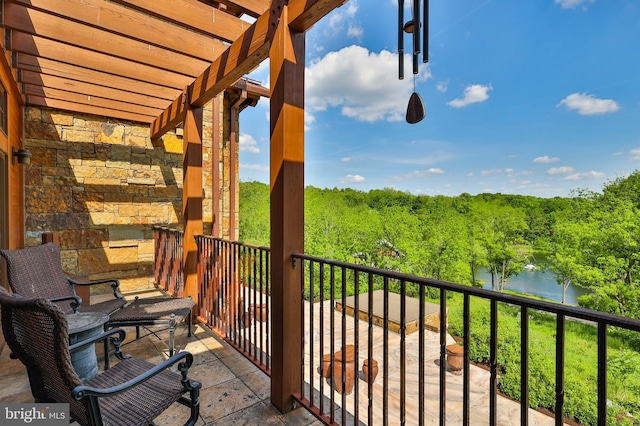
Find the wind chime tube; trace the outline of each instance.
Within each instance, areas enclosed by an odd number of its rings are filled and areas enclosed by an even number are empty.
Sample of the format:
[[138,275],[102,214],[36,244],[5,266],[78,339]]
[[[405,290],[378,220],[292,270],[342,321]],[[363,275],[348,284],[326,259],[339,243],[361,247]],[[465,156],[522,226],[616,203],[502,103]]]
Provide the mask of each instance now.
[[399,66],[399,78],[400,80],[404,79],[404,0],[398,0],[398,44]]
[[413,14],[412,12],[413,20],[413,73],[414,75],[418,74],[419,70],[418,56],[420,53],[420,0],[413,0]]
[[428,39],[429,23],[429,0],[425,0],[423,12],[424,13],[423,20],[423,63],[427,63],[429,59],[428,57],[429,43]]
[[413,0],[413,11],[412,15],[413,21],[413,55],[419,55],[420,53],[420,0]]

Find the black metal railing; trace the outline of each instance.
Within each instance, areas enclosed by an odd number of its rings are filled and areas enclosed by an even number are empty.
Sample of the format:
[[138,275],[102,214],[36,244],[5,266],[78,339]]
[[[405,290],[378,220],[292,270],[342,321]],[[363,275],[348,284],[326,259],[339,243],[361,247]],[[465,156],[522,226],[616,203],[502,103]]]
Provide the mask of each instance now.
[[270,276],[270,252],[268,248],[224,240],[198,234],[195,238],[198,249],[198,303],[196,308],[199,318],[219,333],[237,349],[269,375],[271,367]]
[[[541,414],[529,409],[529,316],[533,313],[544,313],[555,318],[555,424],[564,425],[566,333],[566,320],[586,322],[597,328],[597,424],[607,424],[607,330],[612,327],[640,332],[640,321],[568,306],[476,288],[300,254],[294,254],[294,265],[300,272],[300,290],[304,297],[303,315],[305,324],[301,393],[294,396],[325,423],[332,424],[444,424],[452,420],[468,425],[477,421],[495,426],[499,420],[499,393],[500,367],[498,363],[499,308],[518,309],[520,318],[520,396],[519,419],[510,418],[511,425],[535,423],[530,416]],[[478,407],[471,397],[473,387],[470,361],[471,301],[482,300],[489,304],[488,370],[489,378],[482,393],[488,394],[488,407]],[[452,294],[462,298],[463,364],[458,378],[453,376],[447,362],[448,347],[452,340],[447,331],[447,300]],[[365,359],[370,367],[373,361],[379,361],[380,376],[376,385],[359,373],[359,366]],[[438,318],[429,319],[427,294],[435,302]],[[408,321],[412,301],[418,300],[417,323]],[[449,398],[448,387],[457,386],[455,395]],[[353,361],[342,354],[353,351]],[[428,401],[438,401],[436,410]],[[399,294],[399,298],[391,299],[394,292]],[[438,328],[437,336],[429,330]],[[355,374],[355,384],[350,382]]]
[[[296,253],[292,261],[300,276],[300,291],[302,295],[303,341],[301,393],[293,396],[326,424],[442,424],[453,422],[468,425],[478,421],[492,425],[504,422],[504,399],[499,396],[502,368],[498,361],[501,354],[500,333],[506,334],[497,314],[504,309],[516,310],[519,317],[519,404],[509,409],[509,424],[537,423],[538,412],[530,409],[530,393],[537,388],[530,381],[530,355],[535,349],[530,342],[531,318],[543,314],[555,321],[555,336],[551,336],[556,363],[548,368],[555,373],[553,413],[557,426],[565,422],[565,393],[567,341],[566,326],[575,322],[585,323],[596,331],[592,340],[597,340],[597,373],[594,403],[598,424],[607,424],[607,341],[612,329],[640,332],[640,321],[579,308],[353,264],[329,260]],[[266,248],[204,236],[196,236],[198,251],[198,317],[268,374],[271,370],[270,250]],[[156,280],[170,287],[179,279],[169,279],[177,269],[179,232],[159,228],[156,240]],[[488,347],[482,388],[473,380],[480,370],[470,362],[474,333],[472,318],[477,321],[475,308],[478,303],[486,304],[488,333],[479,343]],[[463,336],[462,365],[458,371],[451,368],[449,346],[455,343],[449,333],[449,304],[460,307],[456,315],[462,317],[457,332]],[[378,378],[359,369],[366,359],[371,371],[376,363],[379,370]],[[459,298],[461,303],[452,303],[453,297]],[[486,401],[482,407],[476,403],[480,400]]]

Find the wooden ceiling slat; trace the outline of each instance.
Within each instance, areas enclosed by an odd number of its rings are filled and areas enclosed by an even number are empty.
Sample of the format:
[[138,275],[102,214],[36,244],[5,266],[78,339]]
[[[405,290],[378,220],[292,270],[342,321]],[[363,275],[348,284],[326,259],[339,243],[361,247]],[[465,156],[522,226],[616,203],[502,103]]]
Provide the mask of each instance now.
[[5,8],[5,26],[16,31],[37,35],[87,49],[117,57],[167,70],[175,70],[192,77],[197,76],[209,63],[168,50],[101,30],[91,29],[85,25],[32,9],[28,9],[14,3],[6,3]]
[[46,98],[66,101],[84,105],[119,110],[124,112],[143,115],[153,117],[157,116],[162,110],[158,108],[152,108],[144,106],[132,104],[115,100],[102,98],[97,96],[90,96],[54,88],[30,85],[26,85],[24,92],[28,96],[37,96]]
[[186,29],[141,12],[104,0],[9,0],[10,2],[17,3],[30,8],[36,8],[43,12],[52,11],[57,15],[98,28],[168,49],[210,62],[218,56],[227,47],[220,40]]
[[[249,72],[267,57],[273,34],[274,26],[271,21],[280,17],[267,11],[246,31],[187,88],[186,92],[190,94],[189,101],[193,106],[202,106],[223,90],[231,85],[243,75]],[[288,0],[288,15],[289,25],[302,32],[307,31],[321,18],[347,1],[345,0]],[[176,99],[151,125],[151,139],[157,139],[182,121],[187,106]],[[278,6],[275,0],[271,7]]]
[[95,70],[107,70],[112,74],[131,78],[169,87],[183,88],[194,80],[187,76],[141,64],[133,63],[123,59],[111,57],[107,55],[82,49],[78,47],[69,45],[40,37],[13,31],[12,38],[12,47],[15,51],[71,64]]
[[31,71],[42,74],[71,79],[77,81],[122,90],[128,92],[154,96],[169,101],[175,99],[182,91],[125,77],[112,75],[104,72],[92,70],[48,59],[25,54],[19,54],[18,59],[17,68],[21,70]]
[[176,24],[202,32],[229,42],[233,42],[245,30],[250,26],[250,24],[221,10],[212,7],[196,0],[174,0],[170,1],[148,0],[113,0],[116,2],[160,17]]
[[152,117],[140,114],[135,114],[113,109],[85,105],[67,101],[55,99],[50,99],[37,96],[27,95],[26,100],[27,104],[64,110],[74,112],[78,112],[86,114],[90,114],[136,122],[149,123],[154,119]]
[[58,89],[81,94],[84,96],[91,96],[145,106],[153,108],[163,109],[167,106],[168,102],[162,99],[105,87],[49,75],[35,73],[30,71],[23,71],[20,80],[21,83]]

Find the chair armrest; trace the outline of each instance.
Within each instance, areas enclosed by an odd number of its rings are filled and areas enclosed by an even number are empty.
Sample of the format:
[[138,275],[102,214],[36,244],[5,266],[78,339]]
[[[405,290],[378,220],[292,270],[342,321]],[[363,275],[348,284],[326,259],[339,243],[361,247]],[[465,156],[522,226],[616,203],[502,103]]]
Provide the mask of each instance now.
[[70,300],[70,305],[73,310],[74,314],[78,312],[78,308],[82,303],[82,298],[76,295],[70,296],[72,295],[68,296],[64,296],[47,299],[52,302],[58,302],[68,300]]
[[123,299],[123,296],[119,293],[118,288],[120,284],[119,279],[104,279],[88,281],[79,281],[74,279],[70,277],[67,277],[67,281],[74,286],[79,285],[77,286],[95,285],[100,284],[111,283],[111,285],[114,295],[117,299]]
[[119,385],[107,388],[97,388],[83,385],[75,387],[72,391],[72,395],[76,400],[80,400],[86,397],[106,397],[115,395],[123,392],[146,381],[180,361],[178,368],[182,374],[182,383],[186,390],[198,389],[201,387],[201,383],[187,379],[187,373],[193,362],[193,357],[191,353],[184,351],[176,354],[172,357],[157,365],[140,375]]
[[119,334],[117,338],[111,338],[110,341],[114,345],[115,349],[114,353],[118,359],[123,360],[132,357],[129,355],[124,355],[121,350],[121,343],[125,341],[126,334],[124,330],[120,328],[114,328],[76,343],[69,346],[69,350],[72,351],[76,349],[81,348],[90,344],[107,339],[108,338],[115,334]]

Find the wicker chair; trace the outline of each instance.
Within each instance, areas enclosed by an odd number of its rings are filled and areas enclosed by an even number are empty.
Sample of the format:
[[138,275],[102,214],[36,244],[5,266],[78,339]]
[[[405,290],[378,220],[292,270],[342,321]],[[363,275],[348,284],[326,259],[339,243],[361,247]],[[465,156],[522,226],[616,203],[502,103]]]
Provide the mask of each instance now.
[[[156,366],[145,361],[123,356],[118,348],[126,333],[120,329],[114,329],[69,347],[67,316],[56,306],[46,299],[28,299],[12,296],[0,290],[0,301],[3,333],[10,348],[27,368],[33,395],[36,403],[68,403],[71,418],[81,425],[139,426],[148,424],[173,403],[178,402],[190,408],[190,416],[185,425],[193,425],[199,419],[199,403],[200,383],[189,379],[186,374],[194,359],[189,352],[181,352]],[[106,338],[116,345],[116,354],[120,360],[116,365],[83,383],[72,366],[70,351],[94,342]],[[178,373],[168,370],[177,363]]]
[[[41,245],[15,250],[0,250],[0,256],[4,257],[7,263],[8,282],[13,292],[25,298],[45,298],[55,303],[64,313],[81,312],[96,312],[110,316],[107,328],[131,326],[136,326],[136,338],[140,337],[140,327],[163,324],[169,326],[169,357],[174,354],[174,335],[177,322],[187,320],[188,336],[192,336],[192,308],[194,304],[191,298],[178,298],[156,297],[135,300],[126,306],[126,301],[118,291],[119,279],[108,279],[84,282],[79,282],[66,276],[62,268],[59,247],[51,242]],[[86,304],[82,305],[82,300],[75,292],[75,286],[105,284],[110,283],[115,297],[92,305]],[[109,365],[108,358],[105,358],[105,367]]]
[[[25,298],[45,298],[54,302],[65,313],[77,312],[79,305],[82,312],[97,312],[110,315],[124,306],[126,301],[118,291],[119,281],[115,279],[111,279],[83,282],[76,281],[66,276],[61,265],[60,251],[57,245],[50,243],[16,250],[0,250],[0,255],[6,260],[8,281],[13,292],[19,294]],[[76,294],[74,286],[108,284],[112,287],[114,298],[96,304],[80,306],[83,301]]]

